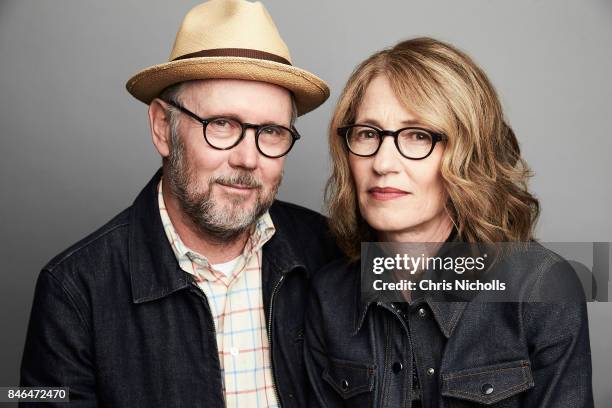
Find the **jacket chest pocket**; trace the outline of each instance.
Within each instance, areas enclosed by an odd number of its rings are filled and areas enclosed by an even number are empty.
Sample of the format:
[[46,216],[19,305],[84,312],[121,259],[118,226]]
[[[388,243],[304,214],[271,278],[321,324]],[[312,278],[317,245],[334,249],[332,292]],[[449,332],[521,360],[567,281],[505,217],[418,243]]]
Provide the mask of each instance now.
[[486,406],[498,408],[512,408],[521,406],[521,398],[520,394],[535,386],[528,360],[519,360],[511,362],[473,368],[442,374],[442,384],[441,393],[446,403],[445,407],[454,408],[464,408],[480,406]]
[[373,392],[375,376],[375,366],[371,364],[333,358],[329,358],[328,365],[322,375],[323,380],[327,382],[343,402],[343,405],[353,407],[372,407],[373,399]]

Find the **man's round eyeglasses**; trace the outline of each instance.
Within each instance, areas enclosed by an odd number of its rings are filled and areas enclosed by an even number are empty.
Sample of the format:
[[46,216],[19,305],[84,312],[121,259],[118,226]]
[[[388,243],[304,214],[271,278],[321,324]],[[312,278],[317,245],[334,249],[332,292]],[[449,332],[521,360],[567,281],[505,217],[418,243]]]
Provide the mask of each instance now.
[[395,145],[401,155],[406,158],[414,160],[419,160],[424,159],[430,155],[434,149],[437,142],[446,140],[446,136],[440,133],[436,133],[426,129],[418,127],[408,127],[399,129],[394,131],[384,130],[369,125],[354,124],[337,128],[337,134],[345,139],[346,145],[351,153],[363,157],[370,157],[376,155],[380,147],[385,136],[389,136],[393,137]]
[[301,137],[295,128],[291,129],[280,125],[272,124],[260,125],[248,123],[243,123],[231,117],[220,117],[202,118],[184,107],[178,104],[168,101],[163,101],[202,124],[204,139],[212,148],[219,150],[227,150],[231,149],[240,143],[244,137],[247,129],[255,129],[255,136],[256,146],[259,152],[264,156],[270,158],[279,158],[287,154],[291,149],[296,140]]

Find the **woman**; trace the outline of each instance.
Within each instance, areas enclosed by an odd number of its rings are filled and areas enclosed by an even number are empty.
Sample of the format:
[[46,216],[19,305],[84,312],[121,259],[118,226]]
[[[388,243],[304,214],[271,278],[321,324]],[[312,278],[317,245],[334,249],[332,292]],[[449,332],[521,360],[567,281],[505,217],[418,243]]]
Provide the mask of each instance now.
[[[528,167],[521,158],[518,143],[510,127],[505,124],[499,100],[488,79],[469,57],[451,46],[429,38],[417,38],[372,55],[354,71],[339,100],[331,123],[330,142],[333,169],[327,192],[331,228],[347,258],[327,266],[315,277],[307,317],[305,352],[307,369],[313,388],[313,406],[386,407],[560,407],[592,407],[591,368],[586,309],[575,273],[559,267],[555,255],[538,246],[535,257],[519,257],[513,283],[522,297],[516,302],[441,302],[427,296],[409,296],[410,303],[366,302],[360,295],[360,243],[368,241],[405,242],[441,242],[454,240],[479,243],[531,241],[539,210],[538,201],[527,190]],[[528,300],[541,298],[539,290],[553,284],[562,296],[579,302],[535,303]]]

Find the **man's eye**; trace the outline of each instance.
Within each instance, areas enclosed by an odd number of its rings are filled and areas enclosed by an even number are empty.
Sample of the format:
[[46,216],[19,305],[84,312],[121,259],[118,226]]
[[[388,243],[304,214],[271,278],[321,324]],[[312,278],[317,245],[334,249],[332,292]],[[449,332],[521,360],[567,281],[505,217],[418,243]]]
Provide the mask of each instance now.
[[214,119],[216,120],[212,121],[212,124],[217,127],[225,127],[229,126],[229,121],[224,119]]
[[263,132],[267,135],[276,136],[280,134],[281,133],[279,129],[280,128],[272,127],[267,127],[263,129]]

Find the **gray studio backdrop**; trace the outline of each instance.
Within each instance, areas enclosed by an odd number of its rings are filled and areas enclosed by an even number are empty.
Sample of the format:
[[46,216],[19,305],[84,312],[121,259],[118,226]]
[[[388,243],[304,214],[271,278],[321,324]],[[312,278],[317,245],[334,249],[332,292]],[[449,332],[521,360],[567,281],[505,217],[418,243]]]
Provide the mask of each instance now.
[[[129,204],[161,163],[150,141],[145,106],[128,95],[123,84],[137,70],[166,60],[181,18],[197,1],[130,0],[126,1],[37,0],[1,1],[0,6],[0,229],[0,325],[0,386],[16,385],[25,332],[35,280],[41,267],[55,254],[106,221]],[[429,35],[451,42],[469,53],[487,72],[500,93],[509,120],[518,135],[524,155],[536,173],[531,185],[544,207],[537,234],[543,241],[612,241],[611,203],[612,143],[609,132],[612,127],[612,0],[493,0],[395,1],[263,0],[292,51],[294,63],[316,73],[329,82],[332,92],[329,102],[297,121],[302,138],[289,156],[280,197],[319,210],[327,172],[326,129],[335,101],[353,66],[374,51],[415,35]],[[612,390],[609,386],[612,369],[612,304],[589,304],[596,402],[599,407],[611,406]]]

